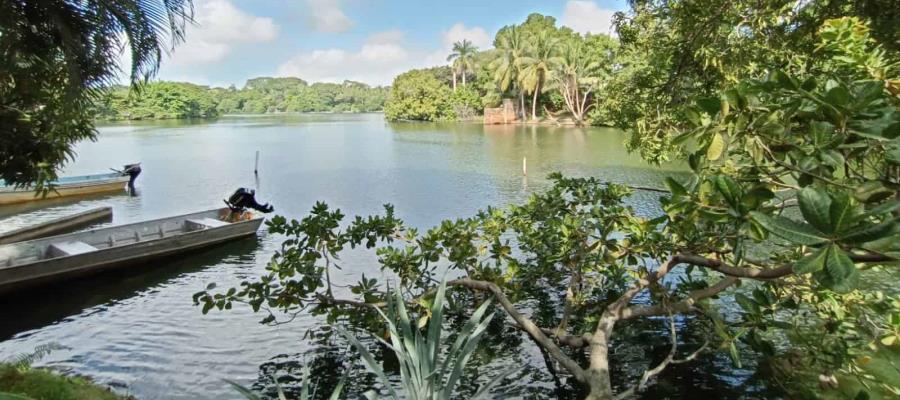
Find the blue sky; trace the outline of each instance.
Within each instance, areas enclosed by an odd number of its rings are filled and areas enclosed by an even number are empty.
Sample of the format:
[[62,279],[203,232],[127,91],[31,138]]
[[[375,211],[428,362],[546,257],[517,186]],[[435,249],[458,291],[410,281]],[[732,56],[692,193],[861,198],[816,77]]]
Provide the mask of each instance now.
[[612,13],[626,8],[625,0],[563,0],[557,1],[517,0],[391,1],[367,0],[195,0],[195,19],[198,25],[188,28],[186,41],[178,46],[164,60],[158,79],[185,81],[217,86],[242,85],[246,79],[259,76],[295,76],[311,81],[339,82],[345,79],[359,80],[371,84],[388,84],[396,74],[409,69],[443,64],[453,42],[465,38],[482,48],[488,48],[496,31],[502,26],[523,21],[528,14],[536,12],[556,17],[558,22],[580,32],[608,33]]

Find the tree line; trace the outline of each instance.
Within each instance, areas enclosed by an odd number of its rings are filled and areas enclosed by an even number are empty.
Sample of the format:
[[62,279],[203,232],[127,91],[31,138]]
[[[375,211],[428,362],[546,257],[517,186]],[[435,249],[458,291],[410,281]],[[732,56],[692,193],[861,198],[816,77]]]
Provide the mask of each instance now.
[[522,120],[538,120],[542,117],[568,118],[577,124],[608,124],[602,114],[594,111],[602,100],[601,92],[616,66],[617,40],[605,34],[582,35],[564,26],[557,26],[555,18],[531,13],[523,23],[506,26],[499,30],[494,39],[493,48],[481,51],[468,40],[456,42],[448,59],[451,66],[412,71],[399,75],[392,85],[391,95],[386,106],[386,117],[390,120],[440,120],[468,118],[486,108],[499,106],[504,98],[515,99]]
[[103,120],[138,120],[161,119],[213,118],[225,114],[255,114],[285,112],[373,112],[383,110],[388,91],[386,87],[373,87],[363,83],[351,81],[340,83],[308,83],[302,79],[289,77],[279,78],[261,77],[248,80],[242,89],[238,89],[233,86],[227,88],[211,87],[179,82],[153,82],[144,84],[135,90],[125,86],[118,86],[107,92],[95,105],[97,119]]

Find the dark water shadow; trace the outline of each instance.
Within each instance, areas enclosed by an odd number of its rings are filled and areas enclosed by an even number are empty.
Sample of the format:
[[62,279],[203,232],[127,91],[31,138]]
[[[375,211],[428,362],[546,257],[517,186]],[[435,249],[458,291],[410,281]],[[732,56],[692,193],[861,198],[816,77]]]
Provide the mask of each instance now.
[[24,292],[13,293],[0,297],[0,341],[8,340],[19,333],[51,325],[67,317],[78,314],[91,307],[130,298],[142,292],[165,283],[183,274],[196,272],[221,263],[227,258],[251,253],[258,248],[262,239],[258,238],[246,238],[208,249],[142,265],[108,271],[100,275],[76,279],[67,282],[37,287]]
[[[559,370],[554,378],[541,360],[527,357],[535,345],[527,336],[503,322],[504,318],[496,318],[483,338],[475,355],[466,368],[453,398],[469,399],[481,385],[509,369],[515,370],[491,390],[491,399],[583,399],[587,393],[571,376]],[[292,398],[300,396],[302,369],[307,365],[316,388],[315,399],[327,399],[344,373],[348,374],[342,397],[359,399],[366,390],[384,391],[376,377],[365,370],[357,352],[345,341],[329,333],[329,328],[320,328],[311,333],[312,348],[305,352],[278,355],[259,366],[259,377],[251,387],[268,399],[278,399],[275,381]],[[731,367],[729,357],[721,352],[708,352],[692,362],[670,366],[650,383],[646,389],[632,398],[646,400],[673,399],[784,399],[784,394],[770,384],[762,368],[758,368],[751,352],[744,352],[745,364],[743,368]],[[637,384],[644,370],[655,365],[668,354],[670,345],[664,319],[632,321],[617,330],[618,336],[611,348],[611,377],[617,392]],[[392,354],[361,331],[356,331],[358,337],[369,349],[397,386],[400,382],[398,368]],[[685,319],[679,328],[679,345],[684,353],[699,347],[708,327],[691,319]],[[445,331],[451,335],[444,343],[453,343],[452,335],[463,321],[459,319],[446,322]],[[587,358],[569,353],[584,366]]]

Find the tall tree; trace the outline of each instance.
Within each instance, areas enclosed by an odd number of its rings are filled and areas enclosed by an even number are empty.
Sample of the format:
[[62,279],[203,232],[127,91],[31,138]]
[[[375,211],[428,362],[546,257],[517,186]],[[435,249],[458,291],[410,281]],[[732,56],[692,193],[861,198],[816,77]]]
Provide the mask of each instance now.
[[457,74],[461,75],[463,86],[466,86],[466,77],[467,73],[475,70],[475,63],[474,58],[479,49],[468,39],[464,39],[455,43],[454,42],[452,53],[448,56],[447,60],[452,61],[453,79],[453,88],[456,89],[456,78]]
[[528,50],[527,55],[520,60],[521,68],[520,82],[523,88],[532,94],[532,119],[537,120],[537,111],[540,94],[551,68],[551,64],[555,62],[557,48],[559,41],[550,30],[543,30],[532,36]]
[[57,170],[74,156],[72,148],[77,141],[95,138],[93,123],[92,105],[114,81],[120,71],[117,61],[122,51],[129,51],[131,58],[130,80],[136,85],[154,75],[158,69],[162,51],[183,39],[185,24],[193,20],[191,0],[10,0],[0,3],[0,177],[9,184],[23,185],[34,184],[40,187],[56,178]]
[[592,58],[582,40],[568,42],[561,49],[558,57],[553,58],[551,78],[550,82],[562,95],[568,110],[577,124],[581,125],[587,112],[593,105],[591,98],[600,81],[601,67],[600,63]]
[[519,84],[521,72],[521,61],[525,55],[525,49],[526,45],[524,33],[521,28],[514,26],[509,26],[501,29],[498,33],[495,39],[494,46],[497,52],[497,58],[490,63],[490,68],[493,72],[493,79],[499,88],[502,94],[511,88],[515,88],[518,93],[519,103],[519,109],[523,120],[525,115],[524,92]]

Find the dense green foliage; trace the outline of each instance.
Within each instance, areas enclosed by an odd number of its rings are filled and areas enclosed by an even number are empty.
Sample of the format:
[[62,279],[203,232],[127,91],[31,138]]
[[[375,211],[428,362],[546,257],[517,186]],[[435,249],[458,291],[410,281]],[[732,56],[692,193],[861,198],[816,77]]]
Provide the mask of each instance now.
[[0,363],[0,398],[7,400],[116,400],[125,398],[113,393],[108,389],[94,384],[84,378],[63,376],[58,373],[44,369],[26,367],[22,368],[7,364]]
[[190,118],[210,118],[225,114],[251,113],[256,114],[275,112],[373,112],[382,110],[389,89],[382,87],[371,87],[363,83],[348,81],[340,84],[330,83],[318,83],[310,84],[298,78],[264,78],[249,79],[243,89],[229,88],[211,88],[188,83],[166,82],[148,83],[135,92],[124,87],[117,87],[95,105],[97,109],[97,118],[107,120],[175,119]]
[[434,121],[451,119],[455,118],[450,101],[451,89],[444,83],[440,81],[432,71],[426,70],[414,70],[399,75],[392,84],[389,99],[385,106],[385,116],[389,121],[408,120]]
[[216,117],[219,113],[217,109],[218,100],[207,87],[184,83],[164,82],[144,84],[139,91],[134,91],[127,87],[117,87],[112,90],[99,102],[95,106],[97,110],[97,118],[103,120],[143,120],[166,119],[203,118]]
[[898,6],[895,0],[811,1],[792,0],[700,2],[634,0],[630,12],[617,14],[616,25],[622,47],[617,57],[617,64],[621,65],[612,78],[606,91],[615,95],[604,97],[598,108],[597,121],[612,124],[635,132],[629,145],[649,160],[661,161],[670,157],[675,148],[671,142],[673,128],[685,122],[679,111],[684,104],[698,97],[711,96],[745,79],[757,78],[768,71],[779,69],[795,73],[809,72],[816,60],[817,30],[825,20],[838,16],[855,15],[872,22],[874,38],[893,54],[898,50],[897,37]]
[[127,48],[132,58],[131,81],[137,82],[155,74],[166,40],[179,40],[191,9],[189,0],[154,1],[44,0],[17,0],[0,2],[0,178],[11,184],[35,184],[39,187],[55,179],[57,170],[73,156],[72,147],[81,140],[94,138],[93,117],[90,105],[101,97],[105,86],[114,81],[119,71],[117,63],[121,49]]
[[0,363],[0,399],[5,400],[112,400],[124,398],[113,393],[108,389],[92,383],[88,380],[80,377],[64,376],[51,370],[31,367],[33,363],[54,351],[65,349],[65,347],[53,343],[39,346],[32,353],[20,354]]
[[[900,345],[900,292],[896,287],[900,249],[900,109],[897,63],[861,20],[849,17],[823,20],[805,52],[785,52],[782,60],[707,97],[690,92],[670,94],[684,99],[674,112],[681,123],[665,125],[676,154],[685,154],[692,172],[690,180],[668,179],[670,193],[660,199],[663,215],[643,217],[627,206],[631,189],[592,178],[552,176],[553,186],[520,205],[487,209],[467,219],[447,220],[425,232],[407,227],[387,205],[384,214],[346,221],[343,213],[320,203],[302,221],[272,218],[268,230],[287,237],[263,276],[222,293],[200,292],[194,298],[205,310],[230,308],[235,301],[269,313],[264,322],[275,322],[277,313],[323,312],[331,323],[352,322],[378,329],[371,310],[382,307],[389,293],[376,280],[364,277],[351,289],[357,300],[335,298],[329,274],[340,267],[340,254],[354,248],[372,249],[380,269],[396,280],[410,305],[426,316],[440,274],[448,273],[457,309],[472,310],[486,296],[493,297],[514,325],[528,335],[541,350],[549,365],[557,365],[585,388],[589,399],[623,398],[644,390],[667,365],[689,362],[706,351],[722,352],[738,367],[747,353],[786,360],[784,372],[793,383],[782,388],[787,395],[805,397],[893,398],[900,395],[899,375],[871,368],[890,364]],[[610,377],[612,344],[634,331],[622,327],[637,319],[665,322],[670,351],[662,360],[648,360],[649,369],[633,377],[633,387],[615,390]],[[684,338],[687,325],[700,325],[700,337]],[[437,78],[414,74],[436,88]],[[803,69],[791,69],[795,57],[805,61]]]
[[[532,13],[523,24],[507,26],[499,30],[494,41],[494,49],[479,52],[466,40],[456,43],[448,59],[452,64],[448,70],[452,78],[447,85],[454,94],[460,90],[469,90],[463,97],[481,97],[478,102],[455,99],[448,103],[445,89],[434,87],[434,80],[426,79],[416,70],[399,75],[392,86],[403,86],[393,91],[385,109],[395,109],[397,113],[385,113],[389,120],[431,120],[472,118],[483,107],[498,106],[503,98],[518,98],[517,106],[523,120],[529,112],[532,119],[537,120],[542,113],[556,119],[557,114],[566,114],[577,124],[584,123],[588,112],[594,105],[605,78],[612,71],[617,41],[606,35],[580,35],[566,27],[558,27],[553,17]],[[404,106],[412,104],[418,106],[421,110],[403,113]],[[425,71],[438,72],[444,69],[439,67]],[[456,85],[459,76],[463,85]],[[443,81],[442,77],[434,76],[439,81]]]

